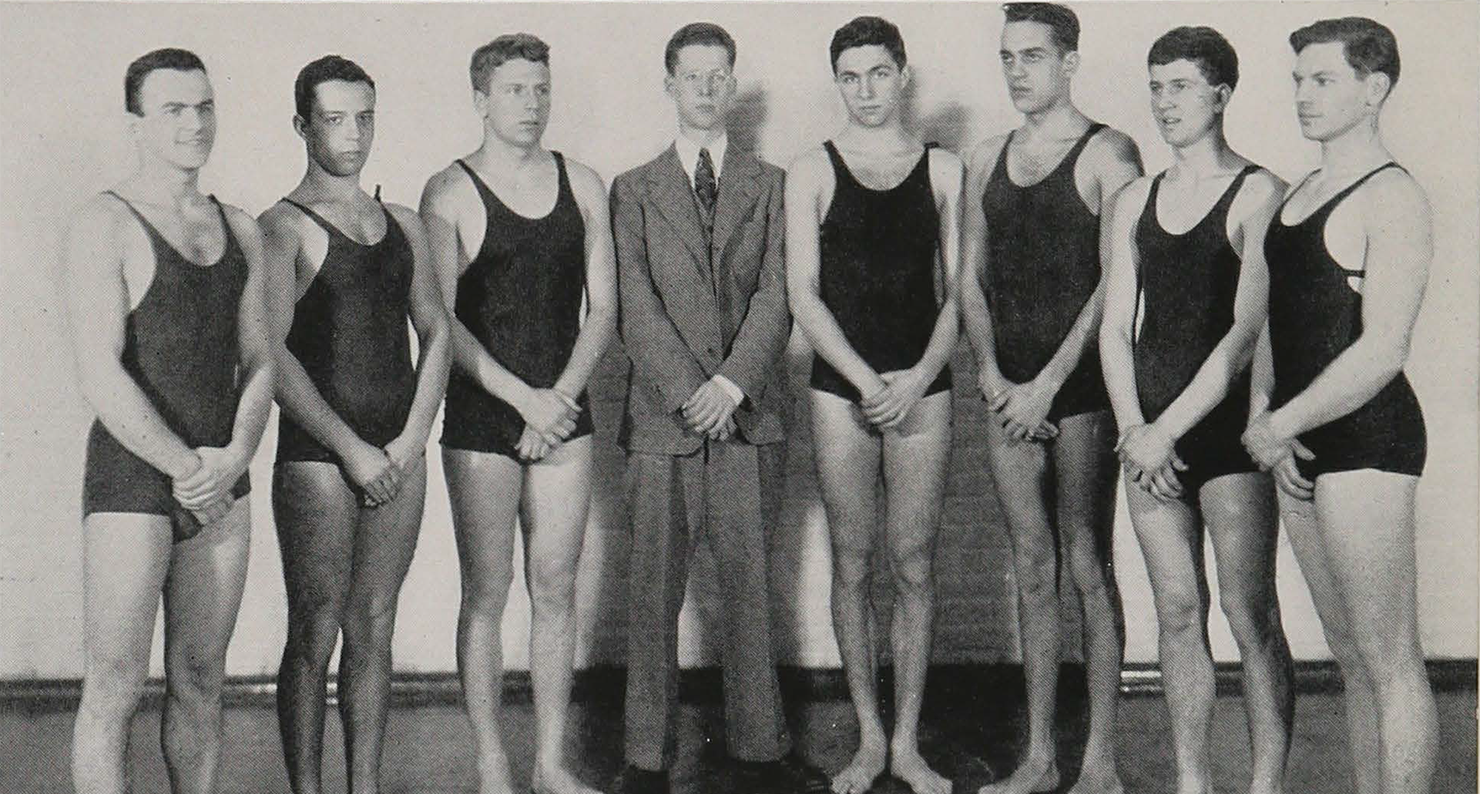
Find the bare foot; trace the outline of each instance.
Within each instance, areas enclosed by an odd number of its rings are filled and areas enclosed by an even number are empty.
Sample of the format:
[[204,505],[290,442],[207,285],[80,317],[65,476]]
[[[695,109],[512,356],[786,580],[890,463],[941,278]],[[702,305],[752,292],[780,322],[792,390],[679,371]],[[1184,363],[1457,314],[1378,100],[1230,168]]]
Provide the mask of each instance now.
[[502,752],[480,759],[479,764],[479,794],[514,794],[506,756]]
[[1066,794],[1123,794],[1124,788],[1111,758],[1100,762],[1087,762],[1082,766],[1078,779]]
[[850,763],[832,779],[832,791],[836,794],[862,794],[868,791],[885,768],[888,754],[886,746],[881,742],[862,742]]
[[1060,775],[1053,760],[1028,758],[1024,760],[1008,778],[982,787],[978,790],[978,794],[1032,794],[1054,790],[1060,785]]
[[908,785],[915,794],[950,794],[952,787],[951,781],[940,775],[930,768],[915,748],[894,748],[891,753],[890,766],[891,774]]
[[531,788],[535,794],[602,794],[598,790],[588,786],[583,783],[563,767],[539,765],[532,773]]

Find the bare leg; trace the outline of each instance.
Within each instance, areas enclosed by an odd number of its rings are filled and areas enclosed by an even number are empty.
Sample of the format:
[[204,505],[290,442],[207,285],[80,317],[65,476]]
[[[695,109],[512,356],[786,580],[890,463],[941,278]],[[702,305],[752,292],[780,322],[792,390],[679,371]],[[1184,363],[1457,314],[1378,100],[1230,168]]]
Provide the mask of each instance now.
[[171,538],[170,520],[164,516],[117,513],[94,513],[83,520],[84,565],[84,677],[82,695],[74,726],[71,764],[73,783],[78,794],[122,794],[127,788],[126,764],[130,724],[148,672],[150,649],[160,594],[169,565]]
[[350,583],[350,567],[358,504],[336,464],[321,462],[287,462],[276,465],[273,484],[273,504],[288,602],[287,636],[277,682],[277,704],[283,749],[290,787],[295,794],[318,794],[320,790],[327,670],[340,630]]
[[1313,501],[1300,501],[1280,492],[1278,496],[1282,519],[1319,616],[1327,643],[1342,673],[1347,723],[1356,794],[1382,794],[1380,775],[1380,751],[1377,732],[1378,721],[1374,690],[1355,645],[1348,615],[1331,568]]
[[918,750],[918,725],[930,656],[934,611],[934,581],[932,569],[951,440],[951,393],[943,392],[922,399],[912,410],[904,425],[896,432],[883,433],[885,484],[887,495],[887,539],[895,594],[891,639],[894,663],[896,719],[890,745],[890,772],[918,794],[950,794],[951,782],[928,767]]
[[444,470],[448,485],[461,572],[461,596],[457,643],[458,666],[467,710],[477,745],[480,794],[512,794],[512,787],[498,719],[502,694],[502,662],[501,621],[513,575],[514,523],[519,504],[523,471],[517,461],[495,454],[443,448]]
[[1356,651],[1371,682],[1375,696],[1382,791],[1386,794],[1417,794],[1430,791],[1436,754],[1437,716],[1418,635],[1414,533],[1414,496],[1417,478],[1371,470],[1326,474],[1317,479],[1316,511],[1329,563],[1349,615]]
[[591,438],[587,436],[563,445],[542,461],[526,467],[521,522],[526,538],[526,571],[532,609],[530,656],[536,714],[537,748],[532,788],[540,794],[595,794],[572,775],[564,762],[564,740],[571,681],[576,622],[574,606],[576,574],[586,530],[591,486]]
[[238,499],[227,516],[191,539],[172,545],[171,562],[164,588],[166,699],[162,720],[164,754],[173,792],[177,794],[209,794],[214,791],[221,747],[221,699],[226,653],[235,625],[246,576],[250,544],[250,513],[248,499]]
[[1214,548],[1220,595],[1220,603],[1241,653],[1244,703],[1248,715],[1252,754],[1250,794],[1278,794],[1284,791],[1284,778],[1294,714],[1293,663],[1281,621],[1276,584],[1277,518],[1273,483],[1267,474],[1247,473],[1218,477],[1202,487],[1199,499]]
[[1049,513],[1048,454],[1044,443],[1020,442],[1007,435],[995,422],[987,422],[989,458],[995,488],[1004,513],[1012,546],[1014,579],[1017,589],[1019,634],[1027,694],[1028,744],[1016,770],[1005,780],[981,788],[978,794],[1024,794],[1057,789],[1060,778],[1055,759],[1055,706],[1058,675],[1061,622],[1058,591],[1058,565],[1053,518]]
[[1111,551],[1114,514],[1115,484],[1119,467],[1114,453],[1115,427],[1109,411],[1065,417],[1059,423],[1060,433],[1052,445],[1057,485],[1057,524],[1074,584],[1079,594],[1083,617],[1082,628],[1090,703],[1089,730],[1081,770],[1070,794],[1112,793],[1124,790],[1116,770],[1114,737],[1124,642],[1124,622]]
[[1215,691],[1214,671],[1208,643],[1207,622],[1209,595],[1203,566],[1202,515],[1194,506],[1179,500],[1163,501],[1146,492],[1127,478],[1125,487],[1130,516],[1143,553],[1153,591],[1158,629],[1158,657],[1163,676],[1177,763],[1177,793],[1182,794],[1212,794],[1208,751]]
[[375,508],[360,508],[354,542],[351,579],[343,626],[344,640],[339,669],[339,708],[344,729],[349,791],[373,794],[379,791],[379,768],[389,700],[392,665],[392,644],[398,595],[414,554],[422,520],[426,480],[426,458],[420,457],[406,474],[394,501]]
[[844,670],[859,725],[859,748],[850,763],[833,779],[832,790],[838,794],[859,794],[869,789],[886,766],[888,747],[878,703],[874,615],[870,592],[877,485],[883,446],[879,435],[868,428],[854,404],[834,395],[813,390],[811,396],[815,458],[829,527],[832,550],[832,616]]

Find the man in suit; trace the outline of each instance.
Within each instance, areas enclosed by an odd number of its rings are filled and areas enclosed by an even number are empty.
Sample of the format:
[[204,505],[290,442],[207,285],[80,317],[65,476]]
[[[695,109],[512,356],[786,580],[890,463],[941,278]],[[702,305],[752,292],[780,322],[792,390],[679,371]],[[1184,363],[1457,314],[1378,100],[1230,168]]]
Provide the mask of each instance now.
[[728,748],[741,791],[826,791],[826,778],[790,755],[768,626],[767,533],[780,516],[783,432],[776,408],[781,394],[767,388],[789,335],[790,321],[784,291],[783,172],[729,145],[725,123],[735,95],[735,43],[728,33],[714,24],[694,23],[677,30],[665,48],[666,90],[677,108],[680,135],[657,159],[615,178],[611,201],[618,265],[622,339],[631,360],[628,395],[619,440],[627,451],[632,534],[625,768],[617,787],[624,792],[666,792],[675,744],[674,716],[678,693],[677,622],[685,591],[689,559],[700,539],[708,541],[716,558],[726,611],[722,659]]

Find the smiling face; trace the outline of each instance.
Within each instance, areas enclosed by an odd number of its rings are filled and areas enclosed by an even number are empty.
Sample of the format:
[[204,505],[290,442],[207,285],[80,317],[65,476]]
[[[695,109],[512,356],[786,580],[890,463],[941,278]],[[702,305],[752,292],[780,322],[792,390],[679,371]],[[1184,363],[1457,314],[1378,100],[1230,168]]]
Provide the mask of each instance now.
[[311,118],[297,120],[298,131],[306,143],[309,156],[328,173],[342,177],[357,174],[364,165],[372,146],[374,135],[375,91],[368,83],[328,80],[315,86]]
[[898,118],[903,92],[909,81],[908,68],[900,66],[884,46],[871,44],[845,49],[839,54],[834,70],[836,84],[853,122],[865,127],[878,127]]
[[487,125],[499,139],[514,146],[527,147],[538,145],[549,119],[551,97],[550,71],[547,64],[521,59],[510,59],[494,69],[489,78],[486,92],[479,92],[479,104]]
[[695,130],[711,131],[723,128],[736,93],[736,81],[732,74],[729,53],[725,47],[717,44],[692,44],[679,48],[672,72],[665,79],[665,89],[674,102],[682,126]]
[[1013,104],[1020,113],[1032,113],[1044,111],[1067,98],[1070,90],[1070,81],[1077,67],[1079,58],[1077,52],[1062,52],[1053,37],[1053,29],[1047,24],[1031,21],[1008,22],[1003,29],[999,54],[1003,73]]
[[1298,53],[1293,74],[1297,113],[1303,136],[1314,141],[1331,140],[1373,117],[1380,108],[1390,84],[1386,75],[1376,72],[1361,77],[1346,59],[1345,44],[1339,42],[1309,44]]
[[211,152],[216,131],[216,121],[213,89],[204,71],[196,70],[154,69],[145,76],[138,90],[138,114],[130,117],[136,142],[146,155],[182,169],[196,170],[204,166]]
[[1164,64],[1152,64],[1149,68],[1149,82],[1152,114],[1165,141],[1173,147],[1184,147],[1200,139],[1215,129],[1220,122],[1230,93],[1226,86],[1212,86],[1197,63],[1183,58]]

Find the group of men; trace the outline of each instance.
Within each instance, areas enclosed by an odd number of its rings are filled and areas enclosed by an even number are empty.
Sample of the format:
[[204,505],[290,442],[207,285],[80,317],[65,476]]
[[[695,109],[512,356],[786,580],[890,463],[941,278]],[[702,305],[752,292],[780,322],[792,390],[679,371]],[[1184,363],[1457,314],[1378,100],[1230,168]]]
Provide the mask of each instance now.
[[[319,792],[327,666],[342,634],[338,687],[351,791],[377,791],[397,595],[417,543],[426,485],[425,447],[444,401],[442,452],[463,579],[456,652],[483,793],[513,791],[500,725],[502,611],[511,582],[515,520],[525,535],[537,739],[532,788],[541,794],[591,792],[562,759],[572,663],[574,585],[592,486],[592,427],[586,383],[618,329],[631,364],[621,430],[632,531],[625,756],[619,791],[667,792],[676,747],[677,623],[694,547],[707,540],[719,564],[725,729],[737,791],[866,792],[886,770],[919,794],[953,790],[919,753],[918,727],[934,617],[932,564],[952,433],[950,358],[963,320],[989,411],[990,464],[1011,539],[1028,701],[1028,737],[1017,770],[982,793],[1021,794],[1059,788],[1054,729],[1062,559],[1082,605],[1091,719],[1075,794],[1121,791],[1113,738],[1124,630],[1109,549],[1118,471],[1153,584],[1180,793],[1211,791],[1208,739],[1213,697],[1201,531],[1212,536],[1223,607],[1243,657],[1253,759],[1250,792],[1282,792],[1293,714],[1290,661],[1275,594],[1276,512],[1282,512],[1346,686],[1356,792],[1424,792],[1433,769],[1434,713],[1417,640],[1412,495],[1424,458],[1423,419],[1401,371],[1430,256],[1423,192],[1381,147],[1377,116],[1399,72],[1389,29],[1363,17],[1320,21],[1291,35],[1300,128],[1322,144],[1322,167],[1294,189],[1229,148],[1222,117],[1239,78],[1233,47],[1211,28],[1175,28],[1148,53],[1152,113],[1177,162],[1156,177],[1143,176],[1136,143],[1079,112],[1069,89],[1079,65],[1077,17],[1060,4],[1009,3],[999,57],[1021,126],[960,157],[911,136],[901,117],[911,73],[899,29],[879,17],[858,17],[835,32],[829,58],[849,118],[837,137],[801,154],[786,173],[731,145],[725,125],[736,94],[736,42],[713,23],[686,24],[666,45],[664,86],[679,117],[674,145],[605,188],[595,171],[541,146],[552,97],[548,47],[530,34],[503,35],[473,53],[470,74],[483,145],[429,178],[418,210],[382,202],[359,183],[374,135],[375,82],[353,61],[326,55],[298,74],[294,123],[308,154],[302,182],[255,220],[197,189],[216,131],[211,86],[201,60],[185,50],[156,50],[129,65],[124,89],[139,170],[79,209],[66,238],[68,293],[84,393],[96,412],[85,471],[86,670],[72,751],[79,792],[123,791],[129,720],[145,676],[157,600],[165,595],[164,755],[175,791],[211,791],[220,759],[223,662],[242,593],[248,550],[247,470],[275,397],[282,410],[272,496],[290,612],[277,694],[284,755],[294,792]],[[860,732],[856,755],[831,778],[791,751],[769,627],[767,547],[783,494],[780,360],[794,320],[816,351],[809,386],[815,456],[833,549],[831,613]],[[892,736],[881,718],[871,581],[876,537],[883,537],[896,596],[890,628],[895,683]]]

